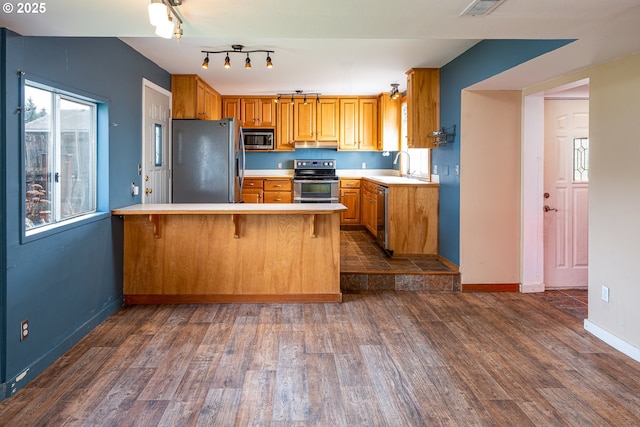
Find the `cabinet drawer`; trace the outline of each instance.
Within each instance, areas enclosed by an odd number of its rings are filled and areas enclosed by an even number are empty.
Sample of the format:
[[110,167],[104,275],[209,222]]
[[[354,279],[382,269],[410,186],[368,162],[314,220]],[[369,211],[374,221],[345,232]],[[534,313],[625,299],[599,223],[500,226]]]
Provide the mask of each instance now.
[[243,188],[263,188],[263,179],[251,178],[244,178]]
[[375,193],[377,193],[378,189],[378,185],[377,184],[366,181],[364,183],[364,190],[367,191]]
[[263,194],[264,199],[264,203],[292,203],[292,193],[289,191],[265,191]]
[[343,188],[360,188],[361,183],[361,179],[340,179],[340,187]]
[[264,189],[267,191],[291,191],[292,187],[292,181],[289,179],[265,179],[264,182]]

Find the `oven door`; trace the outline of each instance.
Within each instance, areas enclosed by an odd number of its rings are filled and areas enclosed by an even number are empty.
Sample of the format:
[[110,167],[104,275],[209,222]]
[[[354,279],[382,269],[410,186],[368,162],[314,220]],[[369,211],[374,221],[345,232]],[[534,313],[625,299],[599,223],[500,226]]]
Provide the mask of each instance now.
[[334,180],[293,179],[294,195],[294,203],[338,203],[339,197],[339,180]]

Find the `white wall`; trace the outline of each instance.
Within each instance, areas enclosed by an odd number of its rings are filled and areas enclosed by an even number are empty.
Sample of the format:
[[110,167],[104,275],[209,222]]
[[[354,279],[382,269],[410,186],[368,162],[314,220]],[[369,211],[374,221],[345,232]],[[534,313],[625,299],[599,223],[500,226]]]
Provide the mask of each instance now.
[[462,284],[516,284],[520,282],[521,154],[521,107],[522,97],[520,91],[462,91],[461,127],[460,226],[460,264]]
[[[637,267],[640,258],[640,54],[635,54],[612,62],[596,66],[525,90],[523,95],[532,94],[570,82],[589,77],[590,89],[590,168],[589,201],[589,316],[585,326],[611,344],[637,358],[640,352],[640,275]],[[610,288],[609,303],[602,301],[601,291],[603,284]]]
[[[590,73],[590,152],[589,249],[589,321],[636,347],[640,347],[640,276],[638,266],[640,257],[640,55],[635,55],[594,68]],[[610,301],[606,304],[601,298],[601,288],[604,284],[610,288]]]

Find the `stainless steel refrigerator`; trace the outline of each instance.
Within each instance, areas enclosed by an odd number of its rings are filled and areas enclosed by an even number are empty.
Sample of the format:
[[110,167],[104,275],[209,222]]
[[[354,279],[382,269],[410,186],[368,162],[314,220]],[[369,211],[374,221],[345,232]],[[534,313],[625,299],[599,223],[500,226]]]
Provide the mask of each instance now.
[[242,200],[241,194],[242,182],[244,178],[244,149],[239,121],[233,119],[213,120],[173,120],[172,139],[172,203],[236,203]]

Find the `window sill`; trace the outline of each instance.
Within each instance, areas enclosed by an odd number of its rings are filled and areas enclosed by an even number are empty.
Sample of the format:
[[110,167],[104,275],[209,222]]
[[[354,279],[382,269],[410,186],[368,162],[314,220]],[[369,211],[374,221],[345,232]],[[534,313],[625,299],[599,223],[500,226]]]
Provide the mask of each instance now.
[[84,215],[61,222],[40,227],[30,230],[24,232],[21,243],[24,244],[47,237],[79,227],[84,225],[102,220],[111,216],[109,212],[97,212],[85,215]]

